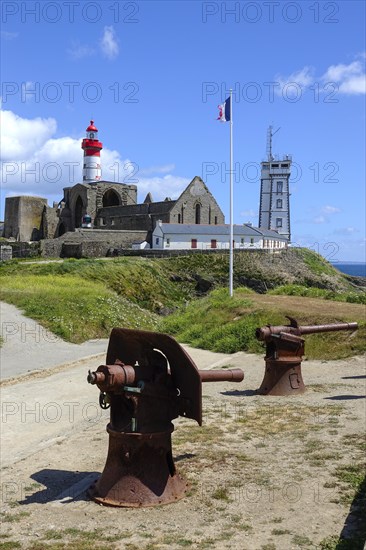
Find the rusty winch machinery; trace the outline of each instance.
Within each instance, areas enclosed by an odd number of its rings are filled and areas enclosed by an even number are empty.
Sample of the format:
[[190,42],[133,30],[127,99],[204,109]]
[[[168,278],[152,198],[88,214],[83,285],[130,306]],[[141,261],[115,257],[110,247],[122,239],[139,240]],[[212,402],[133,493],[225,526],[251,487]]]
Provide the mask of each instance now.
[[202,381],[225,381],[240,382],[245,376],[241,369],[198,370],[194,362],[181,346],[169,335],[145,331],[116,328],[111,333],[107,354],[106,365],[99,366],[95,372],[89,372],[88,383],[97,385],[100,391],[100,404],[102,408],[110,408],[110,421],[106,428],[109,435],[109,449],[103,474],[89,490],[90,497],[104,505],[133,507],[151,506],[173,502],[183,497],[188,486],[176,470],[172,453],[171,435],[174,428],[172,420],[180,416],[196,420],[200,426],[202,422]]
[[290,325],[278,326],[269,325],[256,330],[256,336],[258,340],[262,341],[266,344],[265,371],[264,377],[260,387],[257,392],[263,395],[291,395],[303,393],[306,389],[303,380],[301,370],[301,364],[303,356],[305,352],[305,340],[300,336],[308,334],[348,330],[355,331],[358,327],[357,322],[303,326],[299,326],[296,320],[291,317],[286,317],[290,320]]

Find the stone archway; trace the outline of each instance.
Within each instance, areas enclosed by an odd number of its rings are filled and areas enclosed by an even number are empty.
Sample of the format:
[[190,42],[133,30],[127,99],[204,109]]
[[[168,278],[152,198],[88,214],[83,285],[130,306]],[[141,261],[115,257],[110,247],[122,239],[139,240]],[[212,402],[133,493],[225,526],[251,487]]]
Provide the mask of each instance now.
[[75,206],[75,211],[74,209],[75,217],[75,228],[77,228],[81,227],[83,211],[83,203],[82,199],[79,195],[76,201]]
[[103,207],[116,206],[120,205],[121,203],[120,198],[118,194],[115,190],[111,189],[109,189],[104,193],[102,201]]

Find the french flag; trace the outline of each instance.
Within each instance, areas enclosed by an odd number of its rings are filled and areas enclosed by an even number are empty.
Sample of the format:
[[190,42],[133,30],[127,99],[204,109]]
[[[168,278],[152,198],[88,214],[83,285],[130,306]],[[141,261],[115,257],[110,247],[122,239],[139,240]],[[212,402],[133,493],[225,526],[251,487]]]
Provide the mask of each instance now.
[[231,117],[231,110],[230,97],[222,104],[218,105],[219,113],[219,115],[217,119],[221,122],[225,122],[230,121]]

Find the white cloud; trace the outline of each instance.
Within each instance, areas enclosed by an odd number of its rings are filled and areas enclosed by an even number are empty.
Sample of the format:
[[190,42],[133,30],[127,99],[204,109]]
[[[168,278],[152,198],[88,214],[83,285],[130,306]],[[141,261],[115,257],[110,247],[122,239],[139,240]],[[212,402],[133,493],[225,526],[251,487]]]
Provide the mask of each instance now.
[[334,234],[346,236],[354,235],[355,233],[359,233],[359,230],[353,227],[349,226],[350,227],[340,228],[335,230],[334,233]]
[[[1,182],[3,191],[6,196],[24,194],[39,195],[56,200],[62,200],[64,187],[71,186],[82,181],[83,153],[81,147],[81,137],[77,139],[67,136],[59,138],[54,137],[57,130],[57,124],[55,119],[29,119],[21,118],[11,111],[2,111],[2,145]],[[118,151],[104,148],[101,153],[102,176],[104,180],[138,185],[139,201],[143,200],[148,192],[152,193],[154,201],[164,200],[168,196],[176,200],[191,180],[170,174],[148,178],[144,176],[152,167],[139,171],[138,164],[128,159],[122,159]],[[162,173],[174,167],[174,163],[156,167]]]
[[325,214],[332,214],[341,212],[342,211],[338,208],[333,206],[327,205],[323,207],[322,206],[321,212]]
[[325,82],[334,82],[338,84],[340,93],[349,94],[366,94],[366,83],[365,64],[361,60],[357,60],[347,65],[343,64],[334,65],[330,66],[321,78]]
[[139,194],[141,194],[141,201],[148,192],[151,193],[154,201],[160,201],[168,197],[174,200],[177,199],[182,192],[187,186],[190,183],[191,179],[173,175],[169,174],[162,177],[144,178],[139,178],[138,185]]
[[313,223],[318,224],[322,224],[326,222],[326,218],[323,216],[318,216],[314,218],[313,219]]
[[282,95],[283,89],[288,87],[288,93],[292,94],[291,93],[291,84],[294,85],[293,93],[296,94],[296,87],[304,88],[310,85],[314,82],[314,67],[306,66],[300,70],[294,72],[288,76],[276,75],[275,80],[281,85],[275,87],[275,91],[278,95]]
[[109,59],[113,59],[117,57],[119,53],[119,49],[118,40],[113,26],[105,26],[103,36],[100,43],[101,49],[104,55]]
[[81,44],[77,42],[72,42],[71,46],[67,51],[67,52],[73,59],[78,60],[92,55],[95,53],[95,49],[89,46],[90,45]]
[[[366,54],[362,53],[356,57],[360,58],[348,64],[341,63],[329,66],[323,75],[316,77],[314,68],[310,66],[306,66],[299,70],[294,72],[288,76],[276,75],[275,80],[281,85],[274,87],[276,94],[282,95],[286,89],[286,95],[290,97],[294,94],[295,98],[297,94],[296,86],[304,90],[316,81],[323,83],[323,89],[326,84],[331,82],[337,84],[339,93],[351,95],[366,94],[366,88],[365,60]],[[320,91],[326,92],[327,88]],[[291,84],[294,85],[292,90]]]
[[28,158],[33,152],[41,147],[56,131],[57,127],[56,120],[52,118],[44,119],[38,117],[32,120],[21,118],[11,111],[1,111],[2,130],[1,134],[1,150],[2,160],[10,160],[15,161]]

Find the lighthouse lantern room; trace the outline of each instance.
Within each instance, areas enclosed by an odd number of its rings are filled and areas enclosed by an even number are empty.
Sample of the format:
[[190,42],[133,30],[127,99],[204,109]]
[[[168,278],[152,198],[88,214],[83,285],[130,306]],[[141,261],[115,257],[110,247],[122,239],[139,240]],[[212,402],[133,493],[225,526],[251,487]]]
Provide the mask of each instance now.
[[93,120],[91,120],[89,125],[86,130],[86,138],[83,139],[81,146],[84,152],[83,175],[83,183],[95,183],[101,181],[101,175],[100,152],[104,145],[98,140],[98,130],[95,126]]

